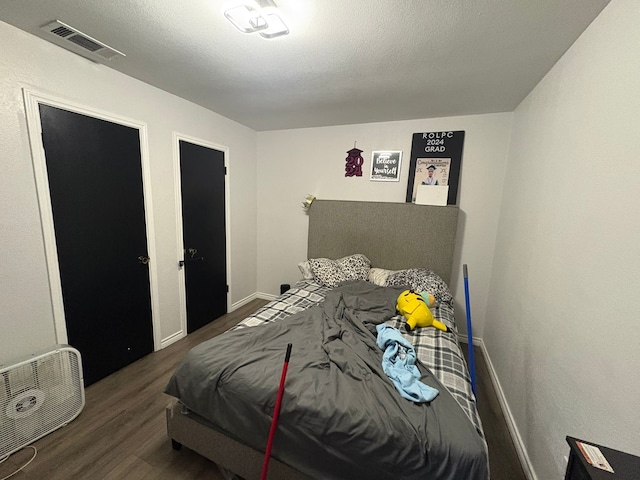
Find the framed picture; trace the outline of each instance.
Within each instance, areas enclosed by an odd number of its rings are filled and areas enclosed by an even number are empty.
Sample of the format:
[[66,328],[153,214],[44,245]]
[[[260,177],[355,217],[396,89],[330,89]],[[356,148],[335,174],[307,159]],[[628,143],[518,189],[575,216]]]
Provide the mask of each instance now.
[[373,151],[372,154],[371,181],[399,181],[402,155],[402,151]]
[[446,131],[444,132],[436,132],[414,133],[412,141],[411,159],[406,198],[406,203],[416,202],[418,187],[427,186],[448,186],[447,201],[448,206],[457,204],[457,198],[462,154],[465,131]]

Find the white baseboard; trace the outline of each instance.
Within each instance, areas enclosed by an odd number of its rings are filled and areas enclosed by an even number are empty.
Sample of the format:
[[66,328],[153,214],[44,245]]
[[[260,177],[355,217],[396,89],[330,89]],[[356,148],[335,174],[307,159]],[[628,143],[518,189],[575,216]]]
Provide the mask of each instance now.
[[276,299],[279,295],[268,294],[266,293],[258,292],[257,294],[256,292],[256,297],[265,300],[272,301]]
[[[272,295],[273,298],[266,298],[265,294],[255,293],[250,295],[231,305],[227,313],[230,313],[255,299],[259,298],[272,299],[277,297]],[[187,335],[185,331],[181,330],[163,339],[162,338],[160,345],[160,349],[163,349],[183,338]]]
[[228,310],[228,314],[247,304],[258,297],[258,293],[254,293],[242,299],[237,302],[233,303]]
[[[468,339],[467,335],[459,334],[458,333],[458,338],[460,343],[464,343],[466,346],[468,343]],[[472,341],[473,345],[478,346],[480,346],[482,342],[482,339],[478,337],[472,337]]]
[[239,301],[232,304],[229,310],[229,313],[243,306],[256,299],[261,299],[271,301],[277,299],[278,295],[269,294],[260,292],[255,293],[250,295]]
[[482,339],[473,337],[473,341],[474,345],[478,345],[481,349],[488,368],[490,377],[499,402],[502,410],[512,439],[525,474],[529,480],[538,480],[523,442],[522,438],[516,425],[495,370],[485,345]]
[[182,330],[181,330],[163,339],[162,338],[160,345],[160,349],[163,349],[172,344],[185,337],[187,333]]

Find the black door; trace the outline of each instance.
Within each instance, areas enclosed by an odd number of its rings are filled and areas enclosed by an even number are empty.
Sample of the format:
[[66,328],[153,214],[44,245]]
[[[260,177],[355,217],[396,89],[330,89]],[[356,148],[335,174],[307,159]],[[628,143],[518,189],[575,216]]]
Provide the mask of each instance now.
[[225,175],[224,152],[180,140],[179,144],[180,156],[184,257],[187,316],[187,332],[191,333],[227,312],[225,205]]
[[86,386],[153,351],[153,335],[142,178],[139,130],[118,124],[45,105],[39,105],[43,144],[45,153],[68,338],[69,344],[81,351]]

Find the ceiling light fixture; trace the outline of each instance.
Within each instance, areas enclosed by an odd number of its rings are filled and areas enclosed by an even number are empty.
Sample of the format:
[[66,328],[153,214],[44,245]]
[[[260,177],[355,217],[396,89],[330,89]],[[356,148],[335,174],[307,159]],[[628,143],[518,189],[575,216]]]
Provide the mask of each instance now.
[[277,11],[275,3],[271,0],[244,0],[226,4],[223,11],[225,17],[242,33],[259,33],[263,38],[270,39],[289,34],[289,30],[280,13]]

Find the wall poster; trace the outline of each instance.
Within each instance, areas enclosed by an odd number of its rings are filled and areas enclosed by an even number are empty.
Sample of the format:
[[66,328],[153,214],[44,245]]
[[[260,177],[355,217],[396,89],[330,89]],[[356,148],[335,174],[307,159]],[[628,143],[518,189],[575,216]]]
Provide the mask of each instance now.
[[402,156],[402,151],[372,151],[372,167],[370,181],[399,181],[400,175],[401,160]]
[[447,205],[457,205],[457,198],[462,154],[465,131],[445,131],[443,132],[429,132],[413,134],[410,166],[406,198],[406,202],[415,202],[419,185],[431,185],[448,186]]

